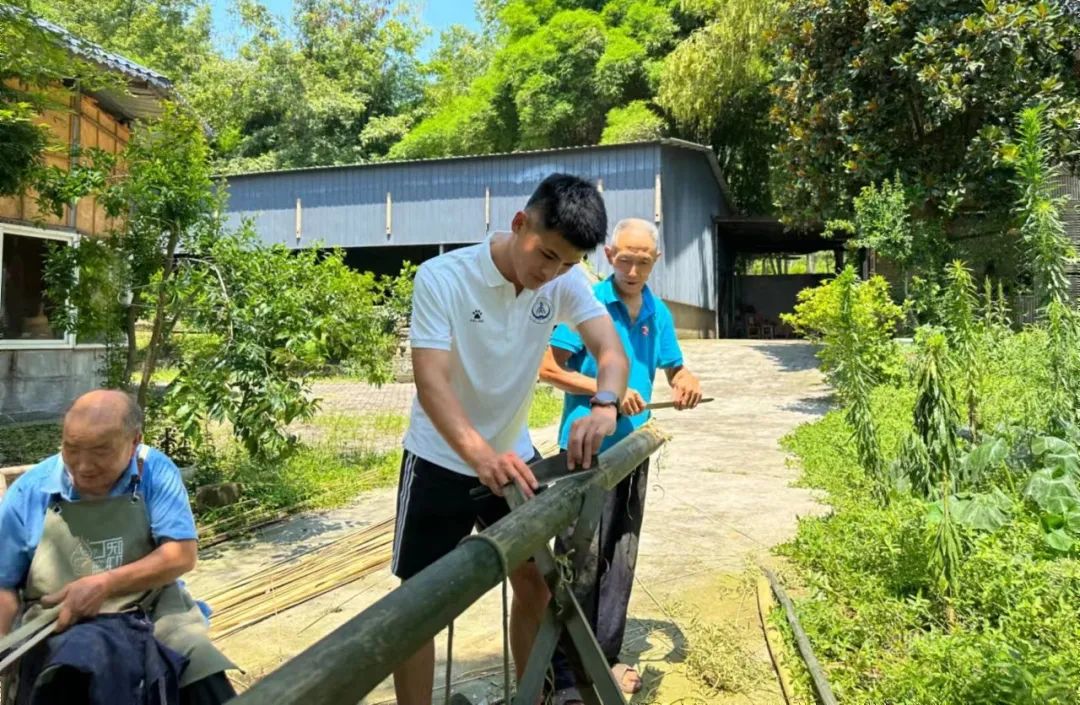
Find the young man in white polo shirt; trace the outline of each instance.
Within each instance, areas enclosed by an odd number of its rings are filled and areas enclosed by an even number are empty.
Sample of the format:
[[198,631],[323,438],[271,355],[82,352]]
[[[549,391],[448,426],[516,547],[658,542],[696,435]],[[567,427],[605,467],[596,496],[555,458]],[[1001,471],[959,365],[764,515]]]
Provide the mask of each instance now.
[[[526,463],[535,456],[526,423],[539,366],[555,324],[573,325],[598,363],[597,389],[591,412],[574,425],[567,444],[569,468],[588,468],[603,439],[615,430],[619,402],[626,390],[628,362],[613,323],[582,272],[573,266],[605,240],[607,221],[603,201],[594,186],[575,176],[554,174],[545,179],[513,219],[511,233],[496,233],[480,244],[447,253],[422,264],[415,278],[411,327],[412,360],[417,390],[405,439],[399,489],[393,572],[404,581],[443,556],[474,529],[490,525],[509,512],[501,496],[475,501],[468,493],[482,484],[500,496],[502,485],[515,482],[528,497],[538,485]],[[547,587],[531,561],[512,571],[511,645],[520,678],[548,597]],[[399,705],[431,705],[435,655],[433,640],[395,670],[395,688]]]

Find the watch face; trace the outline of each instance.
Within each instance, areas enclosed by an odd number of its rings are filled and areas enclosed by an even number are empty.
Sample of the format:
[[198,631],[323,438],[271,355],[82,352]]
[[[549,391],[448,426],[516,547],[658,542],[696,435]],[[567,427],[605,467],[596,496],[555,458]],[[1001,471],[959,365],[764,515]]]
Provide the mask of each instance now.
[[607,391],[599,391],[592,399],[593,405],[612,406],[618,404],[618,397],[613,392]]

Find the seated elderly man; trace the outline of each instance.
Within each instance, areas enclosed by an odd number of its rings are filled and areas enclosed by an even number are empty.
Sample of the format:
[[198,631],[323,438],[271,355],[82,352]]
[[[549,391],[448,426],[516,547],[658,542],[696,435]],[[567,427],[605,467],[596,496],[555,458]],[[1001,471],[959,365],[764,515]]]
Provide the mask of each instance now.
[[[97,390],[78,398],[64,419],[61,452],[33,467],[7,491],[0,506],[0,638],[0,659],[24,649],[17,671],[16,704],[45,702],[176,703],[196,705],[224,702],[236,695],[223,672],[236,667],[211,644],[203,612],[176,580],[196,565],[196,526],[178,469],[166,455],[141,444],[141,411],[132,398],[118,391]],[[43,639],[30,649],[30,632]],[[20,612],[22,627],[11,633]]]

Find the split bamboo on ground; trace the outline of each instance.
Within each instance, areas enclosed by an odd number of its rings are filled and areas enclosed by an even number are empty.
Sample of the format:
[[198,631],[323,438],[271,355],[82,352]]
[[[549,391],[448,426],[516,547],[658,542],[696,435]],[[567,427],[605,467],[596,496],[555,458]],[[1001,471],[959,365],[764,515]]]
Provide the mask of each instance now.
[[269,566],[203,597],[214,610],[211,626],[211,635],[219,640],[284,611],[363,578],[382,569],[390,563],[395,519],[390,518],[345,535],[327,544]]

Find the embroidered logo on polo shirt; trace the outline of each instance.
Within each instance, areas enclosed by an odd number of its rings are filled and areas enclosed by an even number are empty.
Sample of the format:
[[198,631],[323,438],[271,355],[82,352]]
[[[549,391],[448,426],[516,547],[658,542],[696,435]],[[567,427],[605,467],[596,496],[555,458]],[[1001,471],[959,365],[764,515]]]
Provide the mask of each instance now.
[[537,299],[533,304],[530,313],[532,320],[537,323],[543,323],[549,320],[552,316],[553,312],[553,308],[550,300],[542,297]]
[[649,332],[649,328],[648,325],[642,325],[641,330],[643,336],[648,336]]
[[483,315],[482,310],[476,309],[472,311],[471,318],[471,322],[478,323],[483,322]]

